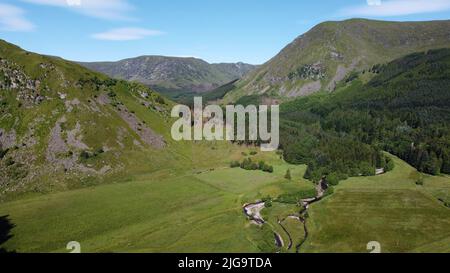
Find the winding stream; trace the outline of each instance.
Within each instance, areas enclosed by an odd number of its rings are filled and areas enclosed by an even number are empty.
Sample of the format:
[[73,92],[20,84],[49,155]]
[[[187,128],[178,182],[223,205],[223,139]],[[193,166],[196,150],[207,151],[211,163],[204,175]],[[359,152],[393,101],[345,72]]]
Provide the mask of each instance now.
[[[291,215],[286,218],[295,218],[300,221],[304,229],[304,233],[305,235],[300,243],[296,247],[296,253],[300,253],[300,250],[307,240],[309,236],[309,232],[307,226],[307,220],[308,210],[311,205],[321,200],[324,195],[324,191],[322,187],[322,181],[317,185],[316,190],[317,194],[315,198],[303,199],[298,202],[301,207],[299,214],[299,216],[295,215]],[[265,207],[265,202],[256,202],[258,203],[246,204],[243,206],[244,214],[253,222],[258,225],[263,225],[266,223],[262,217],[260,213]],[[287,250],[291,249],[293,245],[292,237],[287,229],[281,224],[287,219],[278,220],[278,223],[287,235],[289,240],[289,244]],[[275,240],[275,245],[280,248],[284,246],[284,243],[281,236],[278,233],[274,232]]]

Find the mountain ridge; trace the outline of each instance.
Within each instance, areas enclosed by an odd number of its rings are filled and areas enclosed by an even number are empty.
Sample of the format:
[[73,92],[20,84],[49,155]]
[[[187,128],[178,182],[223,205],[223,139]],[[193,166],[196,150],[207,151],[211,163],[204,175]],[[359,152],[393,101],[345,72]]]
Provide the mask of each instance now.
[[201,59],[190,57],[175,57],[155,55],[145,55],[137,57],[124,59],[114,62],[77,62],[80,64],[95,71],[103,73],[111,77],[121,79],[140,82],[171,98],[175,99],[179,96],[185,96],[186,94],[201,93],[207,92],[227,83],[240,78],[256,67],[256,66],[240,62],[236,63],[209,63]]
[[450,47],[450,20],[446,20],[415,22],[395,22],[364,19],[350,19],[342,21],[331,21],[320,23],[307,32],[298,37],[284,48],[275,56],[257,69],[249,73],[236,83],[236,88],[225,97],[226,102],[236,101],[241,97],[251,95],[263,95],[287,99],[308,95],[320,91],[333,91],[351,72],[367,70],[374,65],[391,61],[411,53],[432,49]]

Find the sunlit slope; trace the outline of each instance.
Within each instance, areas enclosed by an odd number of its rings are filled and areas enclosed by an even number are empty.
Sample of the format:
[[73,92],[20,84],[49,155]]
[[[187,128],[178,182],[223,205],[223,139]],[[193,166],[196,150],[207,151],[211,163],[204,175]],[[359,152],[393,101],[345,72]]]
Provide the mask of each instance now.
[[[94,185],[104,182],[122,181],[134,176],[147,173],[158,172],[165,176],[184,170],[204,166],[201,159],[208,153],[212,165],[225,159],[210,152],[213,145],[173,141],[170,134],[170,129],[173,122],[170,118],[170,111],[173,104],[148,88],[139,84],[116,80],[95,72],[90,71],[76,64],[57,58],[44,56],[28,52],[4,41],[0,41],[0,174],[0,201],[24,193],[45,193]],[[216,144],[223,147],[227,144]]]
[[[15,227],[11,230],[12,238],[1,246],[10,251],[25,252],[66,252],[65,247],[69,241],[80,241],[83,252],[274,252],[273,234],[269,228],[261,229],[249,223],[242,210],[242,205],[269,195],[276,196],[286,192],[314,188],[313,184],[302,179],[306,167],[287,165],[274,154],[266,155],[256,156],[255,160],[262,158],[275,166],[275,173],[269,174],[258,171],[246,171],[239,169],[231,169],[225,164],[213,170],[209,169],[163,179],[158,176],[145,175],[135,178],[127,183],[112,184],[24,199],[13,202],[4,203],[0,208],[0,215],[8,215],[8,219]],[[293,181],[288,181],[283,177],[289,167],[292,171]],[[229,157],[237,160],[243,158],[240,151]]]
[[376,241],[381,244],[382,252],[446,252],[450,251],[448,243],[450,236],[450,208],[446,207],[439,199],[450,197],[450,178],[446,176],[433,177],[424,175],[424,186],[415,184],[423,175],[401,160],[395,158],[396,167],[393,171],[384,175],[373,177],[350,178],[339,185],[333,195],[316,204],[311,207],[308,225],[310,232],[310,236],[301,252],[359,252],[368,253],[367,244],[372,241]]
[[378,21],[363,19],[353,19],[342,21],[321,23],[286,46],[280,53],[256,70],[250,73],[237,83],[235,89],[226,96],[225,101],[235,101],[244,96],[254,95],[288,99],[311,94],[320,91],[333,91],[339,83],[347,79],[352,72],[359,72],[370,69],[373,65],[387,62],[414,52],[437,48],[450,47],[450,21],[408,22],[396,22]]

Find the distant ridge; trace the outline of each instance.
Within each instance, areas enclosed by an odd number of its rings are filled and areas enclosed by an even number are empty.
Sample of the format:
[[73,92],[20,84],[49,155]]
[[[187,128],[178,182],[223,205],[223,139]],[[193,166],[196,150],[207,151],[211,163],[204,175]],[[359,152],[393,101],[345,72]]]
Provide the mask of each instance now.
[[203,60],[195,58],[170,57],[160,56],[142,56],[114,62],[103,62],[79,63],[88,68],[105,74],[114,78],[140,82],[172,98],[177,99],[187,96],[191,94],[208,92],[220,86],[237,79],[241,78],[249,72],[256,68],[256,66],[243,63],[226,63],[210,64]]

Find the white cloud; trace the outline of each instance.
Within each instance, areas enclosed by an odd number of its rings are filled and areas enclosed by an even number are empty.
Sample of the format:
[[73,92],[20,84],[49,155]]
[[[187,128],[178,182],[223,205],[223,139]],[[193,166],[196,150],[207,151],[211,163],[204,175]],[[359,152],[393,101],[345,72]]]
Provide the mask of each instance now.
[[83,14],[88,16],[106,19],[118,19],[127,20],[131,19],[128,15],[129,12],[135,8],[125,0],[22,0],[22,1],[34,4],[53,6],[57,7],[66,8]]
[[122,41],[139,40],[149,36],[158,36],[164,33],[160,31],[141,28],[117,28],[119,29],[114,29],[101,33],[93,34],[92,37],[99,40],[118,41]]
[[367,5],[354,6],[345,8],[338,13],[343,16],[360,16],[383,17],[400,16],[416,14],[428,13],[444,11],[450,9],[450,0],[388,0],[384,1],[376,0],[367,0]]
[[0,3],[0,31],[29,31],[34,29],[34,25],[24,17],[24,11],[16,6],[5,4]]

